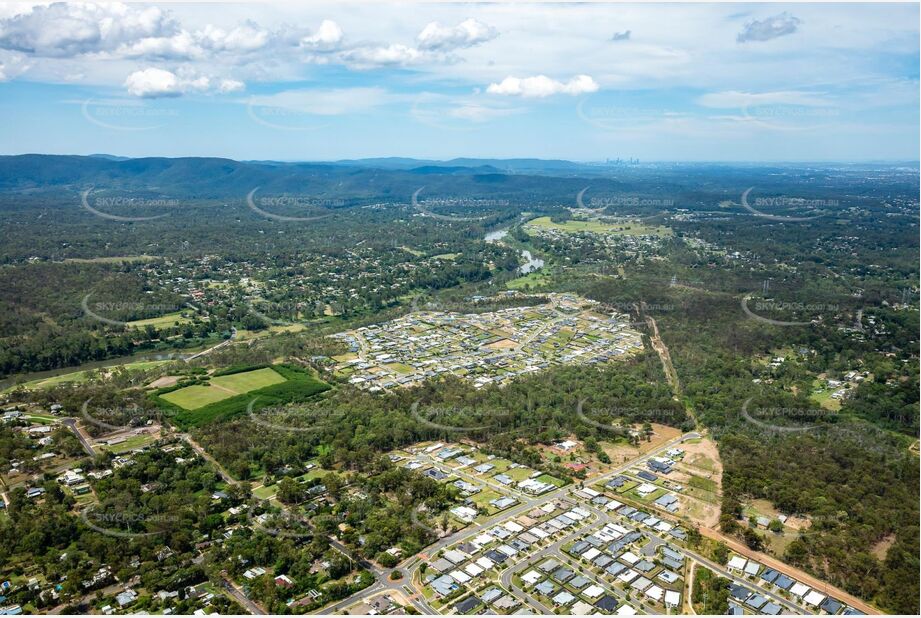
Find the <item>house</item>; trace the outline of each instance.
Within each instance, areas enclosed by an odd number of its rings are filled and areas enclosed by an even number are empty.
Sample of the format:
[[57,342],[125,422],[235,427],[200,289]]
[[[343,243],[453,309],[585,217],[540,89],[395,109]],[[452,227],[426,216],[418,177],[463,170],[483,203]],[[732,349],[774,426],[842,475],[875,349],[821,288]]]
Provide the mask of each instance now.
[[595,606],[600,610],[609,613],[617,610],[618,602],[616,598],[610,595],[605,595],[595,601]]
[[681,595],[678,591],[668,590],[665,593],[665,606],[672,609],[680,607],[681,603]]
[[638,477],[646,481],[651,482],[657,481],[658,477],[654,474],[645,470],[640,470],[637,474]]
[[430,585],[440,597],[447,596],[457,589],[458,587],[454,580],[449,576],[443,575],[431,581]]
[[283,574],[275,577],[274,581],[276,585],[286,588],[290,588],[294,586],[294,582],[287,575]]
[[509,497],[503,497],[491,500],[490,503],[498,509],[501,510],[505,509],[515,504],[517,501],[516,499]]
[[521,577],[522,581],[531,586],[535,585],[541,578],[542,576],[540,573],[534,570],[532,570],[527,573]]
[[507,611],[513,610],[520,605],[520,602],[514,597],[508,594],[507,594],[495,601],[494,605],[497,609]]
[[467,614],[471,612],[482,604],[481,599],[474,595],[472,595],[467,597],[455,604],[455,608],[459,614]]
[[565,606],[569,605],[575,601],[575,597],[571,594],[565,590],[560,592],[551,599],[556,605],[561,606]]
[[548,597],[554,593],[556,589],[556,587],[550,580],[546,580],[535,586],[535,591],[543,595]]
[[780,574],[774,582],[775,586],[783,590],[789,590],[796,582],[791,578],[785,575]]
[[126,590],[120,593],[115,597],[116,601],[120,607],[124,607],[133,603],[137,598],[137,593],[130,589],[126,589]]
[[803,597],[804,602],[808,605],[812,607],[819,607],[825,600],[827,596],[817,592],[819,591],[812,590]]
[[828,614],[835,614],[842,608],[842,603],[831,597],[827,597],[820,605],[820,609]]
[[730,571],[742,571],[745,567],[747,562],[746,559],[739,556],[732,556],[729,561],[727,566]]

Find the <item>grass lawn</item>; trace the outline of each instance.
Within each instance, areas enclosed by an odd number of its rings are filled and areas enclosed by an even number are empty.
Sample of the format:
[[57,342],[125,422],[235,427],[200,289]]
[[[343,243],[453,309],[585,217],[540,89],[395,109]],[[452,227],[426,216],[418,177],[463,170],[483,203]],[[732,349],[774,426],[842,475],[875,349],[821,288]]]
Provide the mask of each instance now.
[[189,410],[193,410],[234,396],[234,393],[216,389],[210,386],[198,385],[193,385],[161,395],[161,398],[182,408]]
[[190,322],[190,319],[182,316],[180,311],[175,312],[152,318],[132,321],[127,323],[127,326],[131,328],[144,328],[147,326],[152,326],[156,328],[164,328],[186,323]]
[[42,424],[48,424],[53,423],[59,420],[57,417],[45,415],[29,414],[24,414],[23,418],[30,421]]
[[383,366],[397,374],[406,375],[411,373],[415,370],[413,368],[405,364],[401,363],[390,363]]
[[516,290],[523,289],[527,286],[533,287],[540,287],[549,282],[550,278],[545,269],[541,269],[539,270],[506,282],[506,287],[511,290]]
[[691,487],[700,489],[712,493],[718,491],[718,487],[715,481],[701,477],[691,475],[687,484]]
[[562,480],[548,474],[543,474],[535,479],[538,481],[555,485],[557,487],[562,487],[567,484]]
[[285,382],[285,379],[271,368],[266,368],[210,378],[210,385],[193,385],[161,395],[161,398],[186,410],[194,410],[238,395],[243,394],[269,386]]
[[272,385],[281,383],[286,380],[275,371],[268,367],[265,368],[222,376],[212,378],[210,381],[212,386],[216,386],[233,391],[237,394],[241,394]]
[[275,484],[268,486],[263,486],[256,488],[252,490],[253,495],[260,499],[264,500],[269,499],[276,494],[278,489]]
[[101,444],[93,445],[97,448],[117,454],[123,453],[132,450],[142,447],[155,441],[156,437],[152,435],[146,434],[131,437],[120,443],[112,445]]
[[505,474],[516,481],[521,481],[531,477],[529,476],[535,472],[532,468],[523,467],[525,468],[509,468]]

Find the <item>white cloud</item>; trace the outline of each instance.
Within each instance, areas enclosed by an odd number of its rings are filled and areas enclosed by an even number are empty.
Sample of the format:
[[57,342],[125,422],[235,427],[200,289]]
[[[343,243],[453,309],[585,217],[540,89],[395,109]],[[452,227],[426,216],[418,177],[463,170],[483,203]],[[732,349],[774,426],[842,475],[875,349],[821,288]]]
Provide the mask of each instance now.
[[45,6],[36,6],[30,11],[0,19],[0,48],[27,53],[37,57],[66,58],[93,55],[108,59],[129,58],[162,59],[202,59],[211,55],[224,52],[238,54],[263,48],[270,41],[270,34],[250,21],[227,30],[208,24],[193,32],[181,28],[180,24],[167,12],[155,7],[141,7],[116,3],[97,4],[91,3],[55,3]]
[[238,92],[244,90],[245,86],[244,82],[238,80],[232,79],[222,79],[219,86],[218,91],[221,93],[225,93]]
[[0,83],[14,78],[23,73],[27,70],[29,65],[26,57],[22,54],[0,50]]
[[249,21],[227,31],[209,24],[195,33],[194,37],[203,48],[216,52],[232,52],[236,53],[252,51],[260,49],[268,44],[270,36],[269,32],[261,28],[253,22]]
[[198,74],[188,68],[184,67],[175,72],[153,67],[135,71],[126,78],[124,85],[129,94],[137,97],[148,98],[177,97],[186,93],[195,92],[204,93],[214,91],[221,93],[239,92],[246,87],[242,81],[226,78],[218,80],[216,88],[212,88],[215,80],[205,75]]
[[179,96],[183,93],[178,77],[170,71],[156,68],[150,68],[136,71],[128,76],[124,84],[130,95],[148,98]]
[[752,20],[745,25],[742,32],[737,35],[737,41],[741,43],[752,41],[763,42],[786,35],[792,34],[796,32],[801,20],[786,12],[761,20]]
[[311,35],[302,38],[300,42],[301,46],[312,50],[321,51],[327,51],[335,49],[339,46],[344,37],[343,31],[335,21],[328,20],[323,20],[317,31]]
[[418,49],[400,44],[391,44],[386,46],[380,45],[354,48],[343,52],[340,56],[343,61],[356,68],[370,68],[384,66],[403,66],[420,61],[424,55]]
[[529,98],[541,98],[559,94],[576,95],[595,92],[600,88],[591,76],[585,75],[578,75],[565,82],[552,79],[544,75],[539,75],[534,77],[520,78],[510,76],[505,78],[501,83],[493,83],[488,86],[487,92],[491,94],[518,96]]
[[131,7],[118,3],[96,5],[91,3],[65,3],[61,2],[43,6],[34,6],[30,12],[19,14],[0,20],[0,48],[46,57],[68,57],[92,53],[112,51],[124,45],[130,45],[144,38],[167,38],[179,33],[178,25],[167,13],[156,7]]
[[442,25],[437,21],[429,23],[417,36],[419,48],[424,50],[443,51],[469,47],[492,40],[498,36],[498,30],[476,19],[469,18],[452,27]]

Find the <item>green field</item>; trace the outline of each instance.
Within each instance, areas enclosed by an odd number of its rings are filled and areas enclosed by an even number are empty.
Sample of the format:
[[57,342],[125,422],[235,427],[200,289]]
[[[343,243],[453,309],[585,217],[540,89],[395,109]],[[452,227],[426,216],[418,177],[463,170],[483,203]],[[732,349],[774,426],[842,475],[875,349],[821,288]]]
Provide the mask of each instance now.
[[112,445],[102,444],[96,445],[99,449],[118,454],[137,449],[152,443],[156,440],[155,436],[145,434],[131,437],[120,443]]
[[127,326],[133,328],[144,328],[147,326],[152,326],[156,328],[164,328],[186,323],[190,322],[190,319],[182,316],[180,312],[176,312],[153,318],[132,321],[127,323]]
[[520,290],[528,286],[532,288],[539,287],[548,284],[551,279],[545,268],[516,278],[505,283],[506,287],[511,290]]
[[[307,401],[324,391],[329,390],[330,386],[316,377],[313,371],[296,366],[282,364],[269,367],[241,367],[227,369],[212,376],[209,386],[197,385],[180,388],[168,387],[149,394],[150,398],[169,413],[174,423],[183,428],[200,426],[218,419],[225,419],[245,413],[252,402],[254,412],[268,406],[279,406],[294,402]],[[194,405],[205,396],[201,388],[221,391],[222,397],[195,408],[188,408],[181,404]]]
[[271,368],[264,368],[255,370],[210,378],[210,385],[192,385],[161,395],[161,398],[186,410],[196,410],[210,404],[214,403],[269,386],[286,382],[284,378]]
[[670,228],[659,226],[649,226],[636,221],[628,221],[613,223],[591,220],[570,220],[560,223],[556,223],[549,217],[540,217],[526,223],[526,228],[531,227],[561,231],[566,233],[589,232],[601,234],[644,235],[671,236],[672,232]]

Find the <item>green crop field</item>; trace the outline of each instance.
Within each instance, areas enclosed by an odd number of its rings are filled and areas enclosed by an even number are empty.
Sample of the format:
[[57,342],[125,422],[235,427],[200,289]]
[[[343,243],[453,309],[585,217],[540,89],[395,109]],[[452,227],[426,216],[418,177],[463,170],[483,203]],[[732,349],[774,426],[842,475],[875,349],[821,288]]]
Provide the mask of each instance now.
[[247,368],[243,367],[226,370],[212,377],[209,385],[194,385],[176,389],[165,388],[150,394],[151,399],[171,413],[172,420],[181,427],[194,427],[222,418],[228,418],[245,412],[252,401],[256,411],[266,406],[283,405],[290,402],[305,401],[330,388],[328,384],[316,378],[312,371],[289,365],[276,365],[272,367]]
[[285,379],[271,368],[264,368],[251,371],[231,374],[212,378],[209,385],[192,385],[161,395],[161,398],[186,410],[196,410],[207,405],[269,386],[285,382]]
[[211,384],[215,386],[233,391],[237,394],[241,394],[272,385],[282,383],[286,379],[270,368],[266,367],[261,369],[211,378]]

